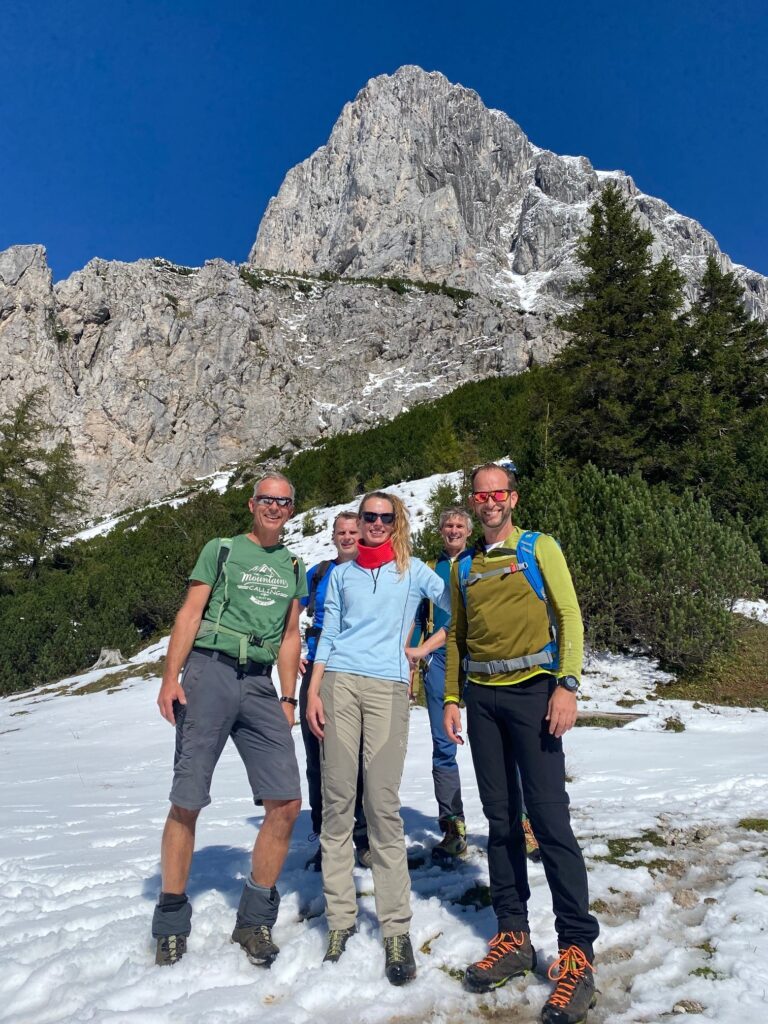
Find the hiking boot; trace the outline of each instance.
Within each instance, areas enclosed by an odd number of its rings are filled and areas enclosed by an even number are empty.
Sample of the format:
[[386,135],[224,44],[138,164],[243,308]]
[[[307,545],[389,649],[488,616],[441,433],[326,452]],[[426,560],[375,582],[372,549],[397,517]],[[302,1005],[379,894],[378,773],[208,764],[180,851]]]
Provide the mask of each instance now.
[[372,855],[369,847],[360,847],[356,849],[356,861],[359,866],[370,870],[372,866]]
[[432,849],[432,859],[437,862],[448,862],[464,854],[467,848],[466,833],[466,825],[464,819],[457,816],[451,816],[441,823],[444,833],[442,840]]
[[155,964],[162,966],[168,966],[177,963],[187,951],[187,935],[171,935],[159,937],[157,941]]
[[397,986],[402,985],[414,978],[416,974],[416,966],[409,934],[403,934],[384,938],[385,962],[385,973],[390,983]]
[[588,1010],[594,1006],[597,1000],[595,992],[594,969],[584,953],[578,946],[573,945],[561,951],[558,960],[549,968],[548,975],[550,979],[557,982],[555,990],[550,996],[542,1009],[541,1020],[544,1024],[582,1024],[587,1018]]
[[322,962],[328,962],[337,963],[345,950],[348,939],[356,933],[356,926],[351,926],[350,928],[329,930],[327,950]]
[[528,817],[525,815],[522,820],[522,824],[525,840],[526,857],[533,862],[541,862],[541,855],[538,842],[534,834]]
[[511,978],[526,974],[536,968],[536,954],[530,940],[529,931],[511,932],[501,931],[489,942],[490,952],[484,959],[472,964],[466,969],[464,981],[467,988],[476,992],[486,992],[504,985]]
[[273,942],[270,927],[265,925],[258,926],[236,927],[231,936],[231,941],[238,944],[242,947],[252,964],[269,968],[276,958],[279,952],[279,947]]
[[320,872],[322,869],[322,849],[318,844],[318,848],[315,854],[306,861],[305,866],[305,870],[309,871]]

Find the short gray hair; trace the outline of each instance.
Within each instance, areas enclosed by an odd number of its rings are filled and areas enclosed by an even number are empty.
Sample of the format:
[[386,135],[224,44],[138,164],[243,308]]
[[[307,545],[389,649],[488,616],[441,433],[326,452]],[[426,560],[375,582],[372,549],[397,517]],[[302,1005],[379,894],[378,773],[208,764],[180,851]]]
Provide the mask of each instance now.
[[449,519],[454,518],[460,518],[464,520],[468,530],[471,532],[473,528],[473,521],[471,516],[465,509],[458,507],[451,507],[444,510],[440,513],[438,528],[441,530]]
[[270,471],[265,473],[254,482],[253,497],[254,499],[256,497],[258,488],[263,481],[270,480],[274,480],[286,483],[290,486],[292,500],[295,500],[295,488],[291,481],[283,474],[277,471]]

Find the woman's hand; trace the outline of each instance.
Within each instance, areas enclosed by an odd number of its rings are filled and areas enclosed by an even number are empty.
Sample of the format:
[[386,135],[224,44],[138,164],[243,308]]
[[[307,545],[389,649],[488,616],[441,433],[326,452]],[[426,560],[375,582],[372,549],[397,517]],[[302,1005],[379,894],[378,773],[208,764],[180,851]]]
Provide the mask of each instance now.
[[325,722],[323,702],[318,693],[310,690],[308,697],[306,716],[311,732],[315,735],[317,739],[322,741],[324,737],[324,728]]

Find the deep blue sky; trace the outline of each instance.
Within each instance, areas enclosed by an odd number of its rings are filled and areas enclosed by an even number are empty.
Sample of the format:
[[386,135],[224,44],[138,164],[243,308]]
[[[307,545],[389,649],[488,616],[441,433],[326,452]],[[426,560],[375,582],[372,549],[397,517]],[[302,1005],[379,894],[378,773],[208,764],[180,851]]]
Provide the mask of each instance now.
[[600,169],[621,168],[633,175],[640,188],[700,221],[733,259],[768,274],[768,174],[768,14],[764,0],[650,0],[622,5],[591,0],[547,0],[543,3],[392,0],[388,3],[165,0],[6,0],[0,7],[0,250],[14,243],[44,243],[57,280],[96,257],[125,260],[158,255],[193,266],[211,257],[245,260],[266,205],[289,168],[324,143],[342,107],[373,76],[412,62],[478,91],[486,104],[507,111],[535,143],[561,154],[584,154]]

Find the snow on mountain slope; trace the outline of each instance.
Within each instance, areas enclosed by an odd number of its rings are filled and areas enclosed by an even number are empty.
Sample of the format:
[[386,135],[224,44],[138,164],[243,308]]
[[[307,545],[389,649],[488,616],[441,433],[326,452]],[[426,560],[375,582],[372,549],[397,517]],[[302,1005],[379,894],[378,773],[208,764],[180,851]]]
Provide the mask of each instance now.
[[[212,805],[201,816],[189,890],[195,908],[189,953],[174,969],[155,968],[149,931],[152,909],[159,887],[159,845],[171,775],[174,734],[155,709],[163,642],[135,657],[126,668],[94,671],[0,703],[0,935],[0,1021],[16,1024],[179,1024],[234,1024],[257,1018],[267,1024],[376,1024],[390,1020],[460,1022],[495,1016],[533,1023],[550,989],[544,970],[556,953],[550,900],[541,865],[531,865],[531,923],[543,970],[481,999],[464,991],[455,974],[481,955],[495,925],[491,910],[472,901],[487,880],[486,830],[467,748],[459,751],[471,848],[469,857],[453,872],[427,865],[413,870],[414,943],[419,974],[407,989],[394,989],[386,982],[368,871],[354,869],[360,896],[360,930],[339,965],[321,964],[326,935],[320,877],[302,868],[311,853],[309,811],[303,809],[279,886],[283,898],[275,936],[283,952],[269,972],[252,967],[229,939],[250,848],[264,811],[253,806],[243,768],[229,745],[214,777]],[[635,1024],[665,1020],[676,1008],[722,1024],[764,1019],[764,966],[768,952],[768,880],[765,834],[737,827],[741,818],[768,818],[767,714],[761,711],[693,705],[654,697],[655,682],[666,677],[648,660],[593,655],[587,665],[582,706],[592,714],[627,709],[617,701],[634,700],[638,718],[619,729],[577,727],[566,739],[573,821],[587,858],[593,904],[603,931],[597,947],[599,1002],[590,1023]],[[439,838],[431,779],[431,743],[426,711],[414,708],[401,797],[409,847],[429,847]],[[326,531],[294,545],[311,564],[329,553]],[[415,513],[425,506],[430,480],[397,487]],[[293,734],[301,767],[305,760],[298,727]],[[664,729],[671,717],[686,726],[683,732]],[[314,517],[325,524],[334,509]]]

